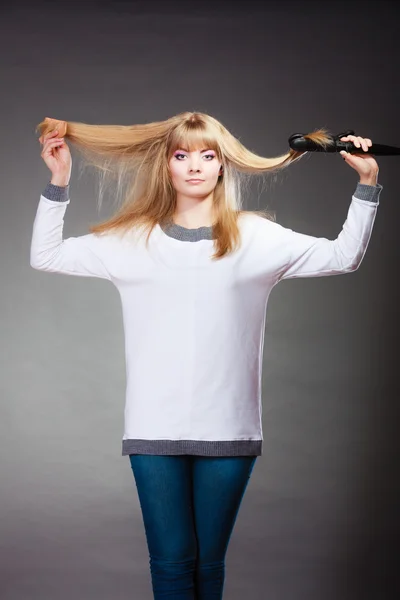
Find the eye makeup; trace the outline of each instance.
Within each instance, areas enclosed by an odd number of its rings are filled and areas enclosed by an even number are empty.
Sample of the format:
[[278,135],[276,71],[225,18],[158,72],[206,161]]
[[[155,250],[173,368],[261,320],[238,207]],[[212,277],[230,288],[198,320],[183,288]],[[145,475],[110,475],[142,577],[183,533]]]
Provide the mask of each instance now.
[[[185,154],[186,154],[190,153],[186,150],[181,150],[178,149],[173,153],[173,157],[176,157]],[[206,156],[212,156],[214,159],[216,155],[216,154],[213,150],[209,150],[205,149],[206,150],[201,150],[201,153],[206,153]]]

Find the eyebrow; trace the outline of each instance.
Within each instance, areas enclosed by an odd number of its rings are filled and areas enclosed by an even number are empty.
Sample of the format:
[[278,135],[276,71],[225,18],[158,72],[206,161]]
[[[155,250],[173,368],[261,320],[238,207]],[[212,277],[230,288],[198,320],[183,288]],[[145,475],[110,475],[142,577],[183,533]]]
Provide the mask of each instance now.
[[[178,147],[176,151],[175,149],[175,152],[179,150],[180,149],[184,151],[189,153],[189,150],[185,149],[184,147],[180,147],[179,149]],[[205,148],[207,149],[203,149],[199,152],[204,152],[209,150],[213,151],[215,151],[211,149],[213,148]]]

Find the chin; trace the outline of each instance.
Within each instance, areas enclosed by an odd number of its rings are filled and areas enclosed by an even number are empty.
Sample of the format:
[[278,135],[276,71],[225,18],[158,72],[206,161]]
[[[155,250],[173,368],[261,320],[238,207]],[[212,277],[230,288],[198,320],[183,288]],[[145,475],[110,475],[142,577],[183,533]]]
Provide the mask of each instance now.
[[195,198],[202,199],[208,197],[213,190],[211,189],[212,190],[194,191],[186,193],[186,195]]
[[208,186],[207,187],[202,184],[194,185],[188,184],[181,188],[180,188],[179,192],[186,195],[195,197],[196,196],[202,196],[207,195],[214,189]]

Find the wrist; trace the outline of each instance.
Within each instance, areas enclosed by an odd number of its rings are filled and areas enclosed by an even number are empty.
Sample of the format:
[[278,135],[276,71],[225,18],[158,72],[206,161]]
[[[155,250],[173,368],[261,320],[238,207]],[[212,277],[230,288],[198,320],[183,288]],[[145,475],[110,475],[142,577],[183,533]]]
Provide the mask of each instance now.
[[69,184],[69,179],[68,179],[65,177],[52,176],[50,183],[57,186],[62,187],[67,187]]
[[374,174],[376,175],[364,176],[366,177],[362,176],[361,175],[359,183],[361,184],[373,186],[376,186],[378,177],[378,174]]

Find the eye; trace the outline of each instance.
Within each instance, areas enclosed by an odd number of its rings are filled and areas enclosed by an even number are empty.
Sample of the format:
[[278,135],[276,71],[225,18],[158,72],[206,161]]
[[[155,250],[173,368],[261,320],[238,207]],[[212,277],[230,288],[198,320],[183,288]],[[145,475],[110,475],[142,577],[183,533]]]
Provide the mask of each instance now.
[[[180,157],[184,157],[185,159],[186,155],[178,152],[173,155],[178,161],[182,161]],[[207,160],[211,160],[215,158],[215,155],[213,154],[204,154],[202,158],[207,157]]]

